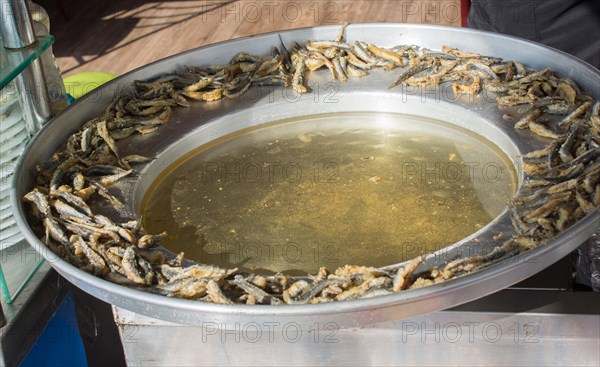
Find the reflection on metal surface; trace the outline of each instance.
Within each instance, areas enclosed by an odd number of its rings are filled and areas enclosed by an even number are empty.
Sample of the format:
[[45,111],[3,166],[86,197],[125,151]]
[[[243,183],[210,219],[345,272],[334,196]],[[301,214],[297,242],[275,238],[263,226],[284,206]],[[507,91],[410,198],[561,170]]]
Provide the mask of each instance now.
[[27,125],[27,130],[31,136],[38,132],[46,122],[50,119],[52,115],[45,78],[40,59],[36,59],[21,73],[15,79],[15,84],[19,97],[19,101],[23,111],[23,115]]
[[28,0],[0,0],[0,6],[2,10],[2,18],[0,22],[0,30],[4,47],[12,49],[18,49],[32,45],[36,40],[31,17],[29,11]]

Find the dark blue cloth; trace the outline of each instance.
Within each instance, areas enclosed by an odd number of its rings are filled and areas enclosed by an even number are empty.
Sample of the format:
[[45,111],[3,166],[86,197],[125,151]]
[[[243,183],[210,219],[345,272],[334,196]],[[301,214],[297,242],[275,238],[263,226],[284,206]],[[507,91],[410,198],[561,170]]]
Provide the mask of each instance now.
[[559,49],[589,63],[600,70],[600,0],[472,0],[467,20],[467,27],[501,33],[531,40]]
[[46,326],[36,342],[20,364],[20,367],[26,367],[33,366],[37,367],[64,366],[87,366],[87,360],[83,343],[79,331],[72,295],[69,293]]

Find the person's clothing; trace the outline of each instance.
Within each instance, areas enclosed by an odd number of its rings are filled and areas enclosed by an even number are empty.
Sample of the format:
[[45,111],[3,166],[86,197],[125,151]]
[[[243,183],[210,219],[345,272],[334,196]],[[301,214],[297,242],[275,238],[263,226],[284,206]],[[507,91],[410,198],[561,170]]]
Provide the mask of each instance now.
[[589,63],[596,68],[600,70],[600,0],[472,0],[467,19],[467,27],[477,29],[501,33],[527,39],[553,47],[575,56]]

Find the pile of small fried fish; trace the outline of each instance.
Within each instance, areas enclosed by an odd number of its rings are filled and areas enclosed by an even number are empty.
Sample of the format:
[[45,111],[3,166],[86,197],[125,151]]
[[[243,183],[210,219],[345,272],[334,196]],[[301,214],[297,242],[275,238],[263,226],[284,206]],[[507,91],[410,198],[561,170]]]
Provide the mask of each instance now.
[[[444,47],[438,52],[411,45],[384,48],[364,42],[345,43],[342,28],[336,40],[328,41],[307,41],[304,45],[294,44],[290,50],[275,47],[270,59],[240,52],[225,66],[187,67],[187,71],[150,81],[135,81],[131,88],[118,94],[102,115],[85,123],[81,129],[69,137],[64,149],[54,154],[50,161],[38,165],[37,186],[23,198],[32,204],[32,222],[37,223],[44,243],[59,256],[83,270],[113,282],[169,296],[226,304],[305,304],[348,300],[378,296],[437,283],[475,270],[512,255],[539,245],[600,206],[600,104],[579,90],[572,80],[559,78],[549,69],[537,71],[527,69],[520,63]],[[169,122],[173,107],[180,106],[189,107],[188,99],[210,101],[241,96],[252,86],[290,86],[300,94],[309,91],[305,84],[308,73],[321,68],[329,69],[333,79],[344,83],[348,78],[366,76],[371,69],[402,69],[397,80],[390,88],[400,85],[451,85],[455,94],[477,94],[483,89],[496,94],[499,108],[519,108],[515,128],[529,131],[547,140],[547,147],[524,155],[525,182],[522,190],[510,202],[510,213],[514,228],[512,236],[486,255],[453,260],[438,268],[415,271],[425,258],[419,257],[400,267],[383,269],[346,265],[332,273],[322,267],[317,275],[298,280],[281,273],[267,277],[201,264],[183,267],[183,253],[169,259],[157,246],[166,233],[155,235],[145,233],[137,220],[122,222],[94,212],[93,208],[105,205],[116,208],[124,205],[108,188],[117,180],[135,173],[132,166],[147,163],[150,158],[134,155],[121,157],[117,142],[134,134],[148,134]],[[513,117],[507,112],[502,123],[512,123]]]

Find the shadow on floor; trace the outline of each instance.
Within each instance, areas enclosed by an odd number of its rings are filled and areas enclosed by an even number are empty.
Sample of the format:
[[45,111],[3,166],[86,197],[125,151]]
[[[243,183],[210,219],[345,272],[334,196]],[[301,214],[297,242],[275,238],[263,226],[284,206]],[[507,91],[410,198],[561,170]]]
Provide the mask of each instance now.
[[[53,52],[56,57],[72,57],[76,59],[78,65],[61,72],[66,73],[80,66],[167,29],[202,15],[211,13],[218,9],[236,1],[232,0],[219,2],[181,1],[174,3],[155,1],[134,0],[116,1],[90,0],[86,1],[64,0],[37,0],[36,2],[46,9],[50,17],[51,33],[55,38]],[[136,38],[125,39],[134,29],[138,29]],[[157,45],[149,44],[148,47],[165,47],[165,45]]]

